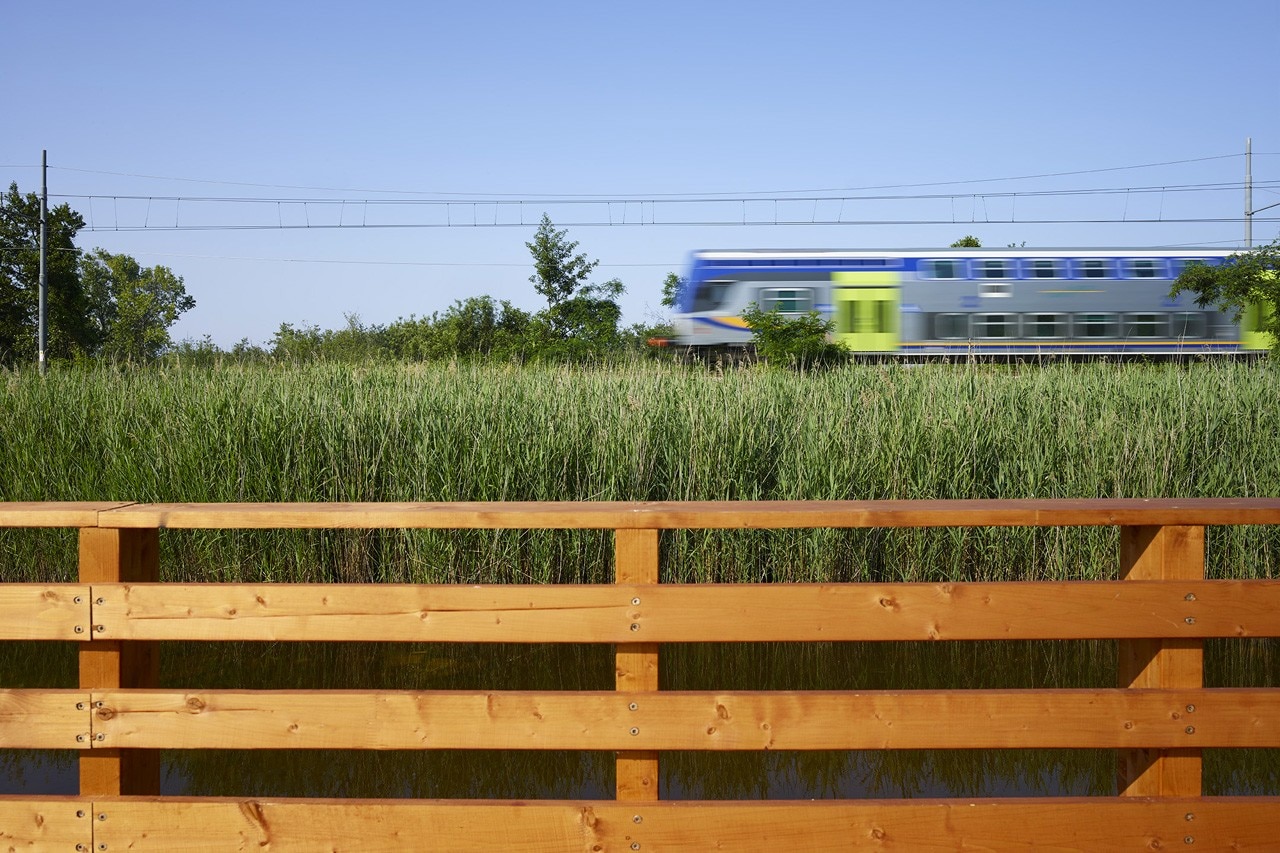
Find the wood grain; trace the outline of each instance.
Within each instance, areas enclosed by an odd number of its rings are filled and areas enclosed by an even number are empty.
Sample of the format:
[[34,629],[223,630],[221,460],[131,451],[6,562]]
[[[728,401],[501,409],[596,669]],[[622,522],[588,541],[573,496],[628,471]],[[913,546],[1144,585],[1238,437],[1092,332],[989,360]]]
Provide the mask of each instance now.
[[92,803],[77,798],[60,796],[48,797],[33,797],[0,795],[0,851],[31,851],[35,853],[72,853],[93,850],[93,830]]
[[[1055,582],[684,585],[677,584],[424,586],[363,584],[93,584],[94,621],[99,639],[450,641],[454,642],[610,642],[628,645],[617,653],[655,655],[656,649],[634,643],[744,641],[823,641],[1173,638],[1280,636],[1280,581],[1136,581]],[[657,689],[630,685],[624,679],[618,689]],[[622,531],[643,536],[657,531]]]
[[1151,800],[1135,798],[1050,798],[951,800],[780,801],[749,803],[730,801],[619,803],[604,801],[357,801],[125,799],[95,801],[95,810],[106,817],[96,825],[95,841],[112,850],[175,853],[202,851],[394,851],[430,849],[463,853],[509,849],[540,853],[631,853],[635,851],[746,851],[953,850],[1015,851],[1184,850],[1274,851],[1280,832],[1280,797]]
[[503,529],[712,529],[918,527],[963,526],[1069,526],[1256,524],[1280,524],[1280,498],[1208,498],[1200,499],[1087,499],[824,501],[647,502],[299,503],[141,504],[100,513],[100,526],[144,528],[412,528]]
[[18,527],[22,528],[43,527],[70,527],[79,528],[97,526],[99,513],[128,506],[128,502],[0,502],[0,527]]
[[90,637],[90,585],[0,584],[0,640],[61,640],[88,641]]
[[658,693],[491,691],[94,691],[93,734],[96,747],[204,749],[407,749],[768,750],[977,748],[1280,747],[1280,688],[1196,690],[965,690],[762,692],[662,692]]
[[[157,581],[159,576],[159,539],[157,530],[129,530],[85,528],[80,531],[79,580],[85,584]],[[103,639],[95,621],[91,642],[82,644],[79,651],[79,686],[84,689],[153,687],[159,684],[158,644],[150,642],[125,642]],[[82,754],[79,761],[81,795],[140,794],[158,793],[160,789],[160,757],[158,752],[135,750],[125,753],[115,750],[95,749]]]
[[86,690],[0,689],[0,748],[65,749],[88,749],[90,745],[90,694]]
[[[641,636],[639,616],[653,589],[648,585],[658,585],[660,578],[658,530],[622,530],[615,532],[615,582],[623,587],[623,595],[628,607],[625,630],[633,637]],[[646,694],[659,690],[659,646],[654,642],[621,643],[615,647],[615,684],[618,691],[631,694]],[[617,754],[615,774],[615,797],[623,801],[656,801],[660,795],[659,758],[657,752],[628,749]],[[640,695],[632,701],[645,701]]]
[[[1201,580],[1204,576],[1205,529],[1197,526],[1122,527],[1120,572],[1124,583],[1140,583],[1148,580],[1168,583],[1171,587]],[[1203,640],[1175,637],[1168,639],[1134,639],[1118,642],[1118,686],[1132,688],[1199,688],[1203,683]],[[1198,749],[1148,749],[1119,752],[1117,757],[1118,787],[1123,796],[1198,796],[1202,789],[1202,755]],[[1198,608],[1198,612],[1187,616],[1193,628],[1210,615]],[[1201,605],[1203,591],[1189,591],[1189,605]]]

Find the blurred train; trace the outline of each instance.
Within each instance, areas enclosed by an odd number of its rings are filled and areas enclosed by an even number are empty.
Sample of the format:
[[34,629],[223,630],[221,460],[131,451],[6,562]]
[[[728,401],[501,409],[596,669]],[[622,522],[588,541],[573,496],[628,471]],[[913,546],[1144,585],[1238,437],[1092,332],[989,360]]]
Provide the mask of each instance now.
[[1170,298],[1171,283],[1190,262],[1220,265],[1232,252],[1217,250],[977,249],[850,251],[760,250],[695,252],[691,269],[677,296],[673,343],[691,353],[751,349],[752,332],[740,314],[751,304],[797,317],[813,310],[834,323],[834,338],[855,353],[868,355],[1013,357],[1024,356],[1166,356],[1253,354],[1267,349],[1266,335],[1257,332],[1257,310],[1247,311],[1238,323],[1232,315],[1197,307],[1190,293]]

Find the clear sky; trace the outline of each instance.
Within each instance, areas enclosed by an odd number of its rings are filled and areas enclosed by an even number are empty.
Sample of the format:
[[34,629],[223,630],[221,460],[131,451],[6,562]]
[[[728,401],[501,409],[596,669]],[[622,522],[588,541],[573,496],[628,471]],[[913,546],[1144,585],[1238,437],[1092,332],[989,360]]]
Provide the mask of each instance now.
[[[174,329],[175,336],[265,343],[282,322],[340,328],[349,312],[372,324],[443,310],[456,299],[486,293],[531,311],[540,308],[526,247],[544,210],[600,263],[595,279],[621,278],[627,323],[658,317],[661,281],[697,248],[893,248],[942,246],[971,233],[990,246],[1243,246],[1245,139],[1253,137],[1254,209],[1280,201],[1280,62],[1274,55],[1280,0],[1076,0],[1072,2],[696,2],[292,2],[0,2],[0,181],[38,192],[40,152],[48,149],[50,203],[70,202],[91,224],[78,242],[172,268],[199,303]],[[1254,244],[1277,237],[1279,206],[1254,218]],[[1119,190],[1066,196],[1045,191]]]

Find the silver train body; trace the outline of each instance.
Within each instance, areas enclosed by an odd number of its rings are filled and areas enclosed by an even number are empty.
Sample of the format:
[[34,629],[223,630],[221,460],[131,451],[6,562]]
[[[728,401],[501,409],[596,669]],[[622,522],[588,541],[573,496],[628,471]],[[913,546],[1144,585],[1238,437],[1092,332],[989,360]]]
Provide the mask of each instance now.
[[916,356],[1089,356],[1241,354],[1266,350],[1266,343],[1256,330],[1257,312],[1247,312],[1240,323],[1229,315],[1196,306],[1188,294],[1170,298],[1171,283],[1190,262],[1219,265],[1232,253],[1220,250],[1036,250],[1008,248],[928,250],[698,251],[677,299],[674,344],[692,351],[750,348],[753,334],[741,315],[750,304],[798,317],[812,310],[834,322],[834,338],[855,353]]

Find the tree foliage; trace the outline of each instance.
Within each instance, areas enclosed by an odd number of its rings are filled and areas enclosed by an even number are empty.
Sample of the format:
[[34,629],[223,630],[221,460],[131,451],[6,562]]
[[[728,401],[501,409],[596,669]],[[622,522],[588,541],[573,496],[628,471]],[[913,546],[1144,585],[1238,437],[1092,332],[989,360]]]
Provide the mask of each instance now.
[[99,353],[106,358],[134,362],[153,360],[172,344],[168,331],[181,315],[195,306],[195,299],[186,293],[182,278],[163,266],[144,268],[132,257],[98,249],[82,257],[80,274],[87,298],[88,316],[95,335],[100,343]]
[[977,237],[971,235],[967,235],[950,244],[950,248],[980,248],[982,244]]
[[661,304],[665,307],[673,309],[677,306],[680,292],[687,283],[687,280],[673,272],[667,274],[663,282]]
[[1194,293],[1196,305],[1232,313],[1238,322],[1243,315],[1256,319],[1257,331],[1269,334],[1269,344],[1273,355],[1280,355],[1280,315],[1275,308],[1280,305],[1280,237],[1269,244],[1229,256],[1223,264],[1216,266],[1194,263],[1189,264],[1173,283],[1170,294],[1173,298],[1185,292]]
[[[97,250],[86,254],[75,246],[75,238],[85,224],[81,215],[64,203],[48,211],[47,310],[48,343],[46,354],[51,360],[99,356],[131,361],[151,360],[171,345],[169,329],[182,313],[194,307],[196,301],[186,293],[182,279],[164,266],[144,268],[130,256]],[[34,361],[37,345],[39,273],[40,200],[35,193],[21,194],[14,183],[0,199],[0,365]]]
[[[0,199],[0,365],[35,360],[37,346],[39,267],[40,201],[36,193],[20,194],[15,182]],[[46,354],[51,358],[66,358],[93,353],[98,343],[87,316],[85,297],[78,271],[79,250],[74,245],[75,236],[85,225],[83,218],[65,203],[48,211],[47,321],[48,337]]]
[[544,214],[534,240],[526,244],[533,258],[535,274],[529,278],[537,291],[547,299],[547,308],[534,317],[533,330],[537,357],[558,360],[597,359],[612,356],[623,342],[618,326],[621,310],[618,300],[625,291],[624,283],[615,278],[600,284],[590,283],[586,279],[599,264],[599,260],[588,260],[586,253],[574,253],[579,244],[568,239],[567,230],[555,228],[548,215]]
[[765,360],[775,365],[805,367],[835,364],[847,360],[848,352],[843,346],[832,341],[830,337],[834,331],[834,322],[823,318],[816,310],[797,316],[784,314],[776,310],[765,312],[752,302],[742,315],[751,328],[754,336],[756,350]]
[[567,239],[567,230],[555,228],[549,216],[544,213],[533,241],[525,244],[533,256],[535,273],[529,279],[537,292],[545,297],[550,308],[573,297],[586,283],[586,279],[598,265],[599,260],[588,260],[586,253],[574,254],[579,244]]

